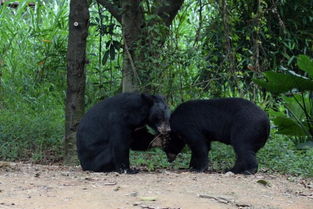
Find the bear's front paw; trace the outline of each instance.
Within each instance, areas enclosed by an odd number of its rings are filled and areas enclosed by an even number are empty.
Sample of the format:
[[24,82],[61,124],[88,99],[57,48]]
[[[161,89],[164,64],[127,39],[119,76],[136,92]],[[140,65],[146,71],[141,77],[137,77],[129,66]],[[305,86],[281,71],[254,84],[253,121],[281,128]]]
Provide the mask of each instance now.
[[122,168],[117,171],[117,172],[121,174],[135,174],[139,173],[139,169],[133,169],[127,168],[129,169],[122,169]]
[[256,173],[257,173],[257,168],[246,169],[242,169],[232,168],[233,169],[226,170],[225,173],[229,172],[229,171],[235,174],[241,174],[248,175],[252,175]]
[[198,173],[207,171],[209,169],[206,167],[200,168],[190,167],[190,171],[193,172],[197,172]]

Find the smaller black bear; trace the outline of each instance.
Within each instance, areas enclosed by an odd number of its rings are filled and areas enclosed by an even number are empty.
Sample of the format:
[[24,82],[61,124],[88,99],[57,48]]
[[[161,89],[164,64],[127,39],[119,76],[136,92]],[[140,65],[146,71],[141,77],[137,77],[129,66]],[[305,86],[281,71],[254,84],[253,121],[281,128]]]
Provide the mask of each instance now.
[[[92,107],[83,117],[80,122],[77,132],[77,150],[79,159],[83,170],[89,170],[99,172],[107,172],[114,171],[131,173],[134,171],[129,168],[129,149],[132,148],[136,150],[145,150],[149,148],[149,143],[153,140],[152,136],[146,130],[141,128],[147,125],[159,132],[164,133],[168,132],[170,128],[169,123],[170,112],[163,98],[159,96],[155,96],[151,95],[134,93],[125,93],[106,99]],[[137,138],[140,142],[136,142]]]
[[164,147],[169,162],[172,162],[181,151],[186,144],[190,147],[192,154],[190,164],[190,168],[196,171],[201,172],[207,170],[208,166],[208,152],[210,151],[211,141],[218,141],[232,146],[236,154],[236,161],[234,167],[229,170],[234,173],[253,174],[257,172],[258,166],[256,158],[256,152],[264,146],[268,138],[270,129],[270,125],[268,117],[266,113],[253,103],[247,100],[239,98],[223,98],[221,99],[199,100],[190,101],[180,104],[172,114],[170,120],[171,131],[170,136]]

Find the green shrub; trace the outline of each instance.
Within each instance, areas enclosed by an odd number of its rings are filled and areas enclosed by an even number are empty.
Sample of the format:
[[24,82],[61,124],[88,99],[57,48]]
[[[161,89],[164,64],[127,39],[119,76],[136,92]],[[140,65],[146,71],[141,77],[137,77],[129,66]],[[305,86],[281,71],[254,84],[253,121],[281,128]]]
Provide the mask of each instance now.
[[18,160],[47,163],[59,161],[61,160],[63,147],[62,143],[62,139],[64,132],[64,117],[63,104],[56,104],[56,102],[49,104],[46,100],[44,104],[39,101],[33,104],[21,99],[19,100],[14,100],[18,103],[6,103],[4,108],[0,109],[0,160],[11,160],[16,161]]
[[67,33],[68,5],[67,1],[62,0],[55,2],[38,1],[35,8],[31,8],[27,6],[27,1],[23,1],[16,10],[6,6],[0,6],[0,54],[0,160],[19,160],[48,163],[58,161],[62,158],[62,153],[63,147],[62,142],[64,122],[64,93],[65,85],[66,65],[65,61],[66,57]]
[[273,94],[283,94],[282,99],[282,105],[286,108],[284,109],[280,108],[278,112],[272,111],[270,112],[274,123],[277,127],[278,133],[299,138],[300,136],[308,141],[308,142],[301,145],[301,147],[313,147],[312,143],[313,139],[313,60],[304,55],[299,55],[297,59],[297,63],[300,73],[305,75],[301,75],[289,70],[285,72],[276,72],[270,71],[263,73],[266,79],[267,80],[256,79],[253,81]]
[[259,164],[261,169],[268,170],[271,172],[278,172],[284,174],[299,175],[309,177],[313,177],[313,149],[303,150],[299,150],[296,145],[293,141],[293,139],[288,137],[276,134],[272,134],[272,138],[268,141],[264,148],[260,150],[258,154]]

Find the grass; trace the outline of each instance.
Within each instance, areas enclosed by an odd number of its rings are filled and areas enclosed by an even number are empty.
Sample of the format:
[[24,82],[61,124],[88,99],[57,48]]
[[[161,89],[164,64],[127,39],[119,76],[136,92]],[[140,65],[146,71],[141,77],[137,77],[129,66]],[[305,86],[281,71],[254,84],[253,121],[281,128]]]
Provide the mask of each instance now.
[[64,125],[64,98],[66,63],[67,27],[68,10],[67,1],[60,1],[47,3],[43,1],[38,2],[34,9],[27,7],[26,1],[15,10],[5,6],[0,6],[0,51],[1,55],[0,60],[0,160],[18,160],[47,163],[59,161],[62,158]]
[[274,135],[267,143],[266,145],[258,154],[259,163],[262,169],[267,169],[271,172],[278,172],[284,174],[289,174],[298,176],[313,177],[313,149],[303,150],[299,150],[296,145],[291,138],[286,137],[281,135]]
[[11,96],[10,99],[2,103],[2,107],[0,109],[0,160],[21,161],[19,160],[40,163],[48,163],[60,161],[63,155],[62,153],[63,147],[62,143],[64,130],[64,110],[63,103],[55,99],[53,95],[47,94],[33,102],[29,101],[20,97]]
[[[309,150],[298,150],[292,140],[277,134],[272,134],[272,138],[267,143],[258,153],[257,156],[259,163],[259,170],[271,173],[277,172],[283,174],[287,174],[306,177],[313,177],[313,149]],[[172,168],[170,169],[188,168],[190,157],[190,151],[187,147],[184,152],[179,155],[173,163],[168,163],[166,160],[166,156],[162,150],[156,149],[146,152],[131,152],[131,164],[134,166],[144,166],[151,171],[162,168]],[[218,142],[213,142],[209,157],[211,165],[209,169],[216,172],[220,172],[233,166],[235,159],[235,155],[232,147]]]

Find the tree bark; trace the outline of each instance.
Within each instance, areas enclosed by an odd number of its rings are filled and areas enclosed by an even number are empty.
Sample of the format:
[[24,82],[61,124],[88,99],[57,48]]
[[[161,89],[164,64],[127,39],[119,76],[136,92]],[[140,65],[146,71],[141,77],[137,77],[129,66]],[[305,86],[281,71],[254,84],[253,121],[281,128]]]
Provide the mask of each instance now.
[[122,18],[122,28],[124,43],[123,67],[122,71],[123,75],[123,79],[122,86],[123,92],[131,92],[139,90],[141,83],[138,73],[138,58],[140,57],[139,53],[136,53],[136,49],[138,49],[140,40],[139,40],[142,33],[142,30],[144,26],[144,16],[143,11],[140,5],[140,0],[123,0],[121,4],[122,9],[123,13]]
[[155,49],[160,50],[165,42],[167,34],[159,34],[152,31],[150,27],[153,27],[162,25],[169,30],[169,28],[182,5],[184,1],[182,0],[174,0],[154,1],[152,7],[152,15],[158,16],[160,18],[145,18],[146,13],[143,8],[142,4],[140,0],[125,0],[121,1],[97,0],[104,7],[119,21],[122,26],[124,44],[123,67],[122,71],[123,73],[123,79],[122,86],[123,92],[144,91],[148,92],[151,91],[147,82],[149,82],[151,69],[155,64],[150,61],[154,59],[158,59],[159,53],[155,53]]
[[228,62],[231,72],[235,72],[235,59],[233,50],[232,45],[231,36],[231,32],[229,20],[229,13],[228,9],[227,0],[222,0],[221,3],[221,8],[220,10],[222,14],[224,31],[225,35],[225,44],[226,58]]
[[85,77],[86,51],[86,40],[88,33],[89,19],[88,0],[71,0],[70,4],[69,25],[68,52],[67,50],[67,89],[66,93],[65,116],[65,120],[64,159],[64,164],[74,164],[77,162],[76,145],[76,130],[80,120],[84,112]]

